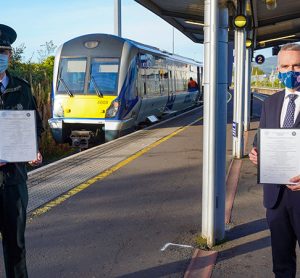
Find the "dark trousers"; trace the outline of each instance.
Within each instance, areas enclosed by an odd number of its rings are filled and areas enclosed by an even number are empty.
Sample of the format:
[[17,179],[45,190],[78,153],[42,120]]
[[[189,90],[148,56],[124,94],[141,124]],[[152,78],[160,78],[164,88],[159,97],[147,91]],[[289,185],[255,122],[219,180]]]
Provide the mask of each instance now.
[[6,275],[7,278],[24,278],[28,277],[27,273],[25,252],[25,237],[24,237],[26,222],[26,210],[28,202],[28,192],[26,184],[10,185],[5,185],[0,187],[0,229],[2,236],[2,241]]
[[296,276],[296,241],[299,245],[300,237],[300,191],[293,192],[287,188],[282,188],[280,199],[275,209],[267,209],[267,219],[271,234],[271,239],[273,263],[273,270],[276,278],[291,278]]

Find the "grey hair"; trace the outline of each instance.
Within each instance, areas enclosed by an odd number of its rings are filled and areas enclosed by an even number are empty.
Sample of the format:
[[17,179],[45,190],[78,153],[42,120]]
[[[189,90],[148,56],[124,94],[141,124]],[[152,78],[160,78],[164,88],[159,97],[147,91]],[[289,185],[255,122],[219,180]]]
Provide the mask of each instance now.
[[281,45],[280,51],[300,51],[300,44],[293,43],[290,43],[286,44],[282,46]]

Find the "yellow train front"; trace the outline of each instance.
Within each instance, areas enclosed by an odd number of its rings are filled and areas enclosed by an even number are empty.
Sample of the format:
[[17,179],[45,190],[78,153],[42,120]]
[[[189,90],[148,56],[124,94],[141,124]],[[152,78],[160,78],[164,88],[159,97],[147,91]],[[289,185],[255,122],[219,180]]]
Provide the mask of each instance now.
[[[90,34],[73,39],[60,46],[55,57],[52,100],[52,118],[48,120],[52,134],[57,143],[69,143],[79,147],[86,147],[91,140],[98,142],[112,140],[130,132],[141,122],[145,121],[147,117],[152,116],[160,117],[164,113],[174,108],[180,110],[195,105],[196,101],[199,96],[199,89],[188,93],[187,88],[188,78],[192,76],[195,80],[199,79],[199,65],[194,62],[190,64],[187,60],[179,61],[179,56],[168,57],[172,55],[161,52],[155,48],[111,35],[103,34]],[[179,70],[183,79],[180,85],[175,77],[179,75]],[[176,91],[176,85],[182,89]]]

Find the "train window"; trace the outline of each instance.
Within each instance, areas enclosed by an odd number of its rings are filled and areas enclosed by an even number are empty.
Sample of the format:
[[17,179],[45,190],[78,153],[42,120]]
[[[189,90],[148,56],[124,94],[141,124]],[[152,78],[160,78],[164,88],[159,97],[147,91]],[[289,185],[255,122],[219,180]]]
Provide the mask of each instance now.
[[115,58],[93,58],[91,64],[91,73],[89,87],[89,94],[93,94],[100,93],[104,95],[117,95],[118,78],[119,68],[119,59]]
[[58,83],[58,87],[57,89],[58,93],[76,93],[83,93],[84,91],[84,86],[86,71],[86,66],[87,62],[86,58],[62,58],[60,63],[59,72]]

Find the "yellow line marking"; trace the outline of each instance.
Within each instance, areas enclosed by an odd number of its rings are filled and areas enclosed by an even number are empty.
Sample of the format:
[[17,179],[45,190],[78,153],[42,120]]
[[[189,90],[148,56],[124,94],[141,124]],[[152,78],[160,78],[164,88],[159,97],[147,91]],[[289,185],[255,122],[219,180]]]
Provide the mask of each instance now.
[[70,190],[66,193],[58,197],[33,211],[30,215],[31,218],[39,216],[47,212],[78,193],[89,187],[90,185],[107,177],[119,169],[123,167],[144,154],[157,146],[178,134],[193,124],[204,119],[201,117],[192,123],[186,126],[180,128],[168,135],[153,143],[141,150],[124,160],[120,162],[106,170],[102,172],[98,175],[92,178]]

